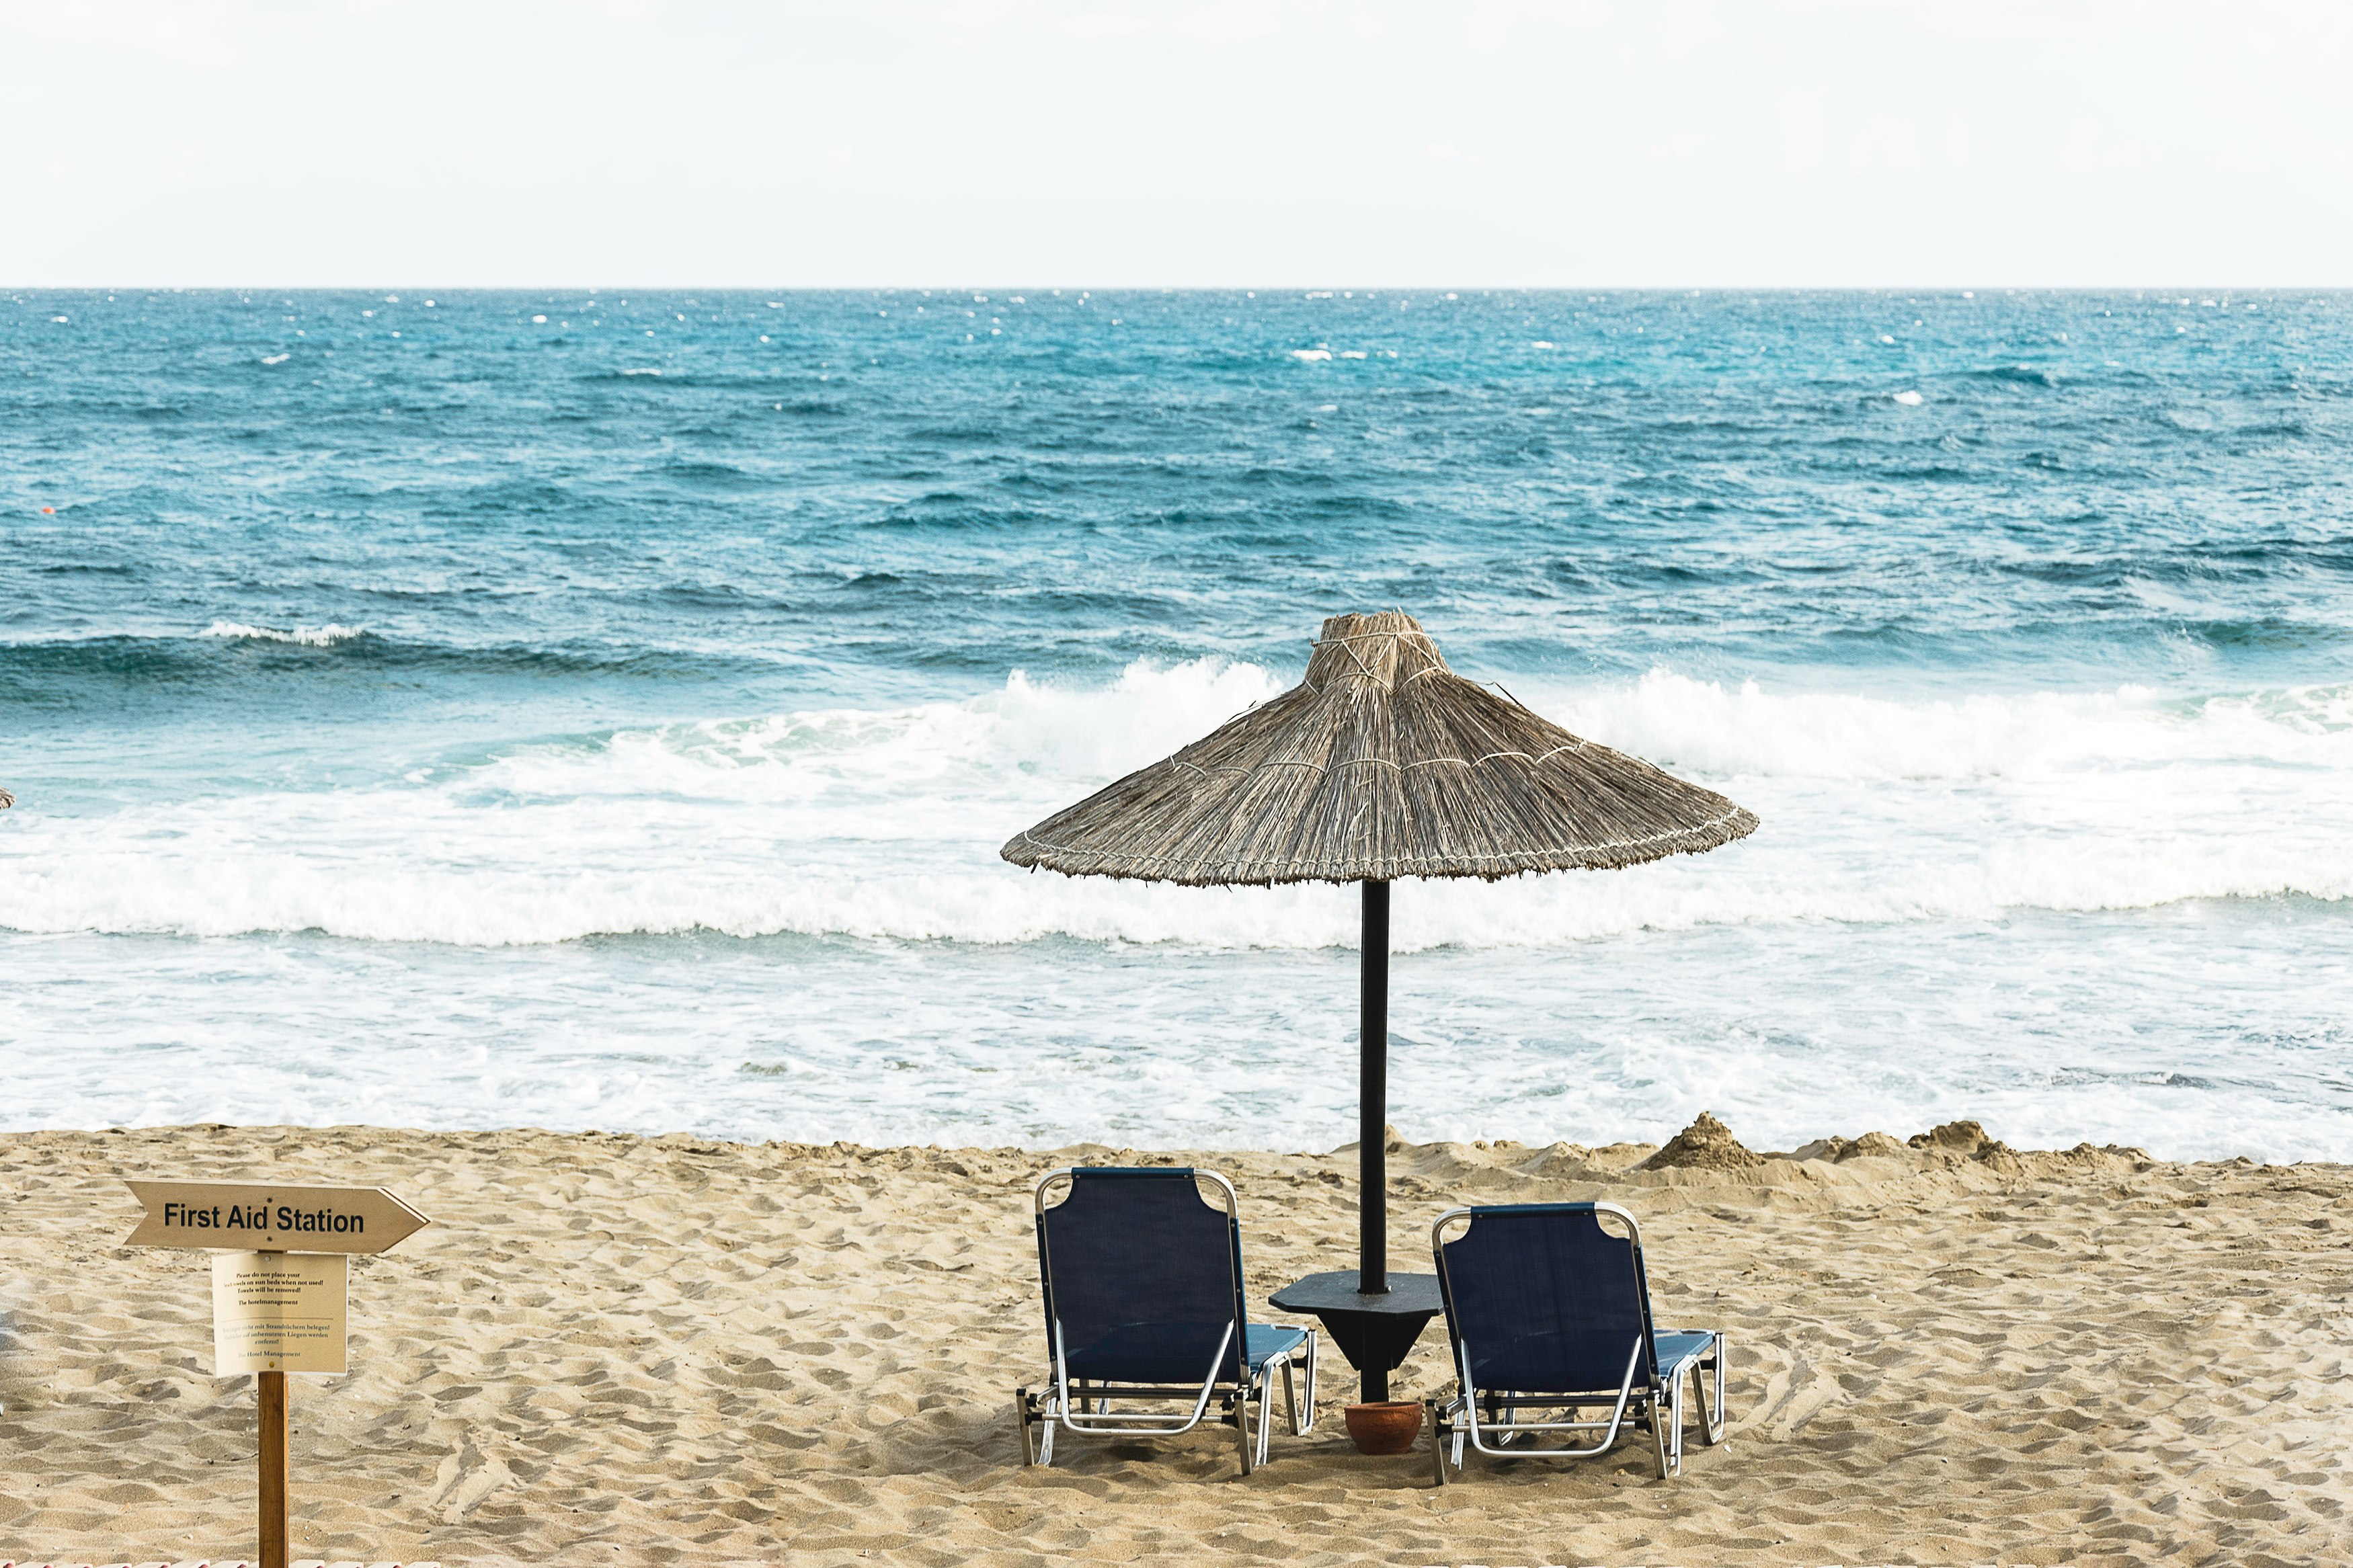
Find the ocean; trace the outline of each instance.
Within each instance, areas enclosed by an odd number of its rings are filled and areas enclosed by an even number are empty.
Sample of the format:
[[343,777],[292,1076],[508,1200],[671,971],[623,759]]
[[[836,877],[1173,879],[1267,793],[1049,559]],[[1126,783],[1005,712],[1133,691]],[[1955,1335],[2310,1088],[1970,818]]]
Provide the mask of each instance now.
[[1683,294],[1412,290],[1061,290],[0,293],[0,1129],[261,1121],[578,1128],[827,1142],[1331,1148],[1354,1137],[1355,889],[1178,889],[1025,874],[996,858],[1012,833],[1295,682],[1323,616],[1403,606],[1456,667],[1577,731],[1726,793],[1763,819],[1747,841],[1644,868],[1396,889],[1391,1116],[1410,1138],[1662,1139],[1707,1108],[1757,1148],[1976,1116],[2015,1146],[2133,1143],[2169,1157],[2353,1158],[2353,296],[2292,292]]

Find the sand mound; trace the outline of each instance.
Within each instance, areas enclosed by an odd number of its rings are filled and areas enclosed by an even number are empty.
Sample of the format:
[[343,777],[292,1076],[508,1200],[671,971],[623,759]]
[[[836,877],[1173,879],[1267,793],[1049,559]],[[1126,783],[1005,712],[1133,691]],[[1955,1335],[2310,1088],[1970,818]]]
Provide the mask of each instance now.
[[1836,1135],[1809,1142],[1794,1152],[1790,1157],[1799,1160],[1820,1159],[1837,1163],[1869,1157],[1903,1158],[1907,1146],[1884,1132],[1870,1131],[1854,1140]]
[[1639,1168],[1645,1170],[1688,1169],[1740,1170],[1763,1165],[1765,1157],[1741,1144],[1720,1121],[1705,1110]]
[[1978,1121],[1962,1120],[1942,1124],[1907,1141],[1912,1149],[1938,1152],[1978,1163],[2005,1174],[2015,1174],[2023,1168],[2018,1155],[2007,1144],[1991,1138]]

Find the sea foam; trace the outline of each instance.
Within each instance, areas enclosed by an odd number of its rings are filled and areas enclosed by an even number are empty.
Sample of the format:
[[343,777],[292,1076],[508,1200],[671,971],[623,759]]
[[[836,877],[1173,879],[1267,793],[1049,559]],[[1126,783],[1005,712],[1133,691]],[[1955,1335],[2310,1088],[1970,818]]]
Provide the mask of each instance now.
[[[1138,662],[1105,688],[1044,686],[1016,671],[998,690],[965,700],[720,719],[511,746],[484,760],[431,763],[371,784],[134,804],[83,816],[47,815],[26,801],[0,858],[0,924],[22,931],[140,931],[196,936],[309,931],[363,940],[496,946],[692,931],[1006,944],[1050,938],[1260,949],[1344,945],[1355,940],[1354,906],[1329,888],[1194,889],[1020,872],[997,859],[996,847],[1020,828],[1277,693],[1278,678],[1255,665],[1204,660],[1167,667]],[[2010,911],[2143,910],[2198,899],[2353,898],[2353,690],[2322,687],[2179,701],[2137,689],[1926,700],[1717,684],[1661,670],[1629,683],[1528,692],[1531,703],[1575,730],[1721,789],[1758,813],[1764,826],[1741,845],[1626,871],[1403,888],[1396,902],[1398,947],[1542,947],[1704,925],[1999,920]]]
[[311,647],[327,647],[364,635],[364,628],[332,623],[313,627],[298,626],[283,630],[216,619],[198,636],[205,637],[260,640]]

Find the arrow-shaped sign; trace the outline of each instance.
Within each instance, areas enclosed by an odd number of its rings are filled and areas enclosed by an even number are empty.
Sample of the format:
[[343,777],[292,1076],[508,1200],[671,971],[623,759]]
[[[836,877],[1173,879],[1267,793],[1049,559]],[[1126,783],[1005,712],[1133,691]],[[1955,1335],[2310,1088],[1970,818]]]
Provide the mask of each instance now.
[[384,1188],[131,1180],[126,1183],[146,1208],[142,1221],[126,1239],[127,1246],[156,1246],[219,1250],[360,1254],[380,1254],[431,1222]]

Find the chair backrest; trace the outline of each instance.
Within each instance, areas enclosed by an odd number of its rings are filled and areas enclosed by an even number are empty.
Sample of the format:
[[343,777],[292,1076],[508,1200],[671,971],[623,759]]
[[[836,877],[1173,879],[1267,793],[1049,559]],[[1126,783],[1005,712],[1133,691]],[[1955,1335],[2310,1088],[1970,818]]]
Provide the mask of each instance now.
[[[1038,1187],[1037,1229],[1050,1356],[1059,1321],[1070,1375],[1078,1379],[1198,1386],[1231,1327],[1228,1351],[1219,1364],[1219,1378],[1240,1379],[1246,1327],[1238,1220],[1231,1207],[1220,1211],[1205,1201],[1191,1168],[1081,1168],[1069,1171],[1070,1194],[1055,1206],[1045,1207],[1046,1190],[1065,1173],[1050,1173]],[[1214,1180],[1232,1204],[1230,1185]]]
[[[1632,1216],[1611,1204],[1577,1203],[1472,1207],[1468,1231],[1434,1247],[1450,1334],[1459,1360],[1467,1342],[1472,1384],[1476,1388],[1536,1394],[1615,1392],[1625,1379],[1630,1357],[1636,1354],[1636,1387],[1655,1385],[1656,1373],[1649,1299],[1639,1237]],[[1612,1236],[1599,1223],[1605,1212],[1624,1223],[1630,1235]]]

